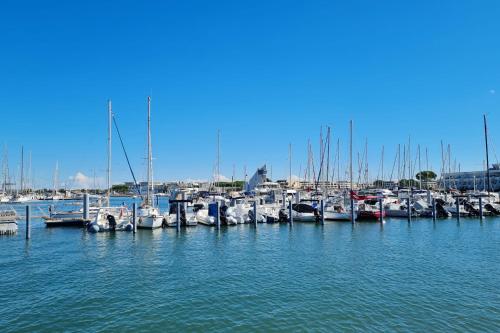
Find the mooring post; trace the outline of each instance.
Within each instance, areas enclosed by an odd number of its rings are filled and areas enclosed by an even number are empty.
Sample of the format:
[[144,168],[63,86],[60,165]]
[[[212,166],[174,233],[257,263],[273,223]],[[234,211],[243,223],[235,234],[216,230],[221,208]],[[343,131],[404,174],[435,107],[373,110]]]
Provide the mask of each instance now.
[[83,218],[85,221],[89,219],[89,197],[88,193],[85,193],[83,197]]
[[437,215],[436,212],[436,199],[434,198],[432,198],[432,218],[434,223],[436,220]]
[[282,206],[284,208],[286,208],[286,192],[283,192],[282,195],[282,203],[283,201]]
[[459,199],[457,196],[456,201],[456,210],[457,222],[460,222],[460,206]]
[[176,216],[176,227],[177,231],[180,231],[180,223],[181,225],[180,220],[181,222],[180,218],[181,210],[180,208],[181,206],[179,202],[177,202],[176,205],[177,205],[176,208],[177,208],[176,213],[177,211]]
[[219,229],[220,229],[220,223],[221,225],[220,216],[220,210],[219,201],[217,201],[216,204],[216,228]]
[[320,221],[323,226],[324,223],[324,218],[325,220],[324,213],[324,202],[323,198],[320,202],[321,214]]
[[379,199],[379,210],[380,214],[379,221],[381,223],[383,223],[383,200],[381,196]]
[[483,211],[482,198],[480,195],[479,200],[479,217],[482,222],[483,219]]
[[30,206],[27,205],[26,208],[26,217],[25,215],[26,221],[26,238],[28,241],[31,237],[31,233],[30,216]]
[[257,204],[255,200],[253,203],[253,217],[254,215],[253,221],[256,228],[257,226]]
[[350,202],[351,214],[351,223],[353,224],[355,223],[355,219],[354,204],[354,200],[351,196]]
[[408,222],[411,222],[411,207],[410,202],[411,204],[410,197],[408,197],[407,200],[407,216]]
[[137,231],[137,203],[135,202],[133,202],[132,209],[132,217],[133,229],[133,233],[136,233]]
[[292,208],[292,202],[289,203],[288,212],[289,218],[288,218],[290,226],[291,225],[293,225],[293,221]]

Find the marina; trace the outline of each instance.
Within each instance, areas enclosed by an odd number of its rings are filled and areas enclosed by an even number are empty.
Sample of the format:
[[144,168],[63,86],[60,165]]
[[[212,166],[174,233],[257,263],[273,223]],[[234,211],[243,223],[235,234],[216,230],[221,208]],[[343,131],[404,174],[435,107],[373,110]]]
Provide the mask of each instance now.
[[[2,302],[8,301],[9,308],[0,310],[7,333],[23,329],[47,332],[59,327],[69,330],[118,330],[123,324],[124,307],[129,330],[139,330],[147,325],[149,331],[176,330],[223,330],[229,326],[247,330],[315,330],[327,325],[333,330],[369,330],[391,327],[417,331],[436,330],[495,331],[499,324],[499,301],[495,291],[499,281],[497,256],[500,222],[499,217],[488,217],[481,222],[478,218],[444,219],[434,223],[428,218],[400,219],[386,218],[386,223],[349,223],[339,222],[282,224],[278,223],[246,224],[217,228],[204,226],[147,230],[128,233],[123,232],[90,234],[82,228],[46,228],[42,219],[32,219],[30,242],[25,241],[25,223],[19,223],[19,235],[1,238],[0,268],[10,272],[2,277]],[[130,198],[112,198],[111,205],[134,204]],[[36,296],[31,298],[17,297],[20,289]],[[168,200],[160,200],[161,211],[167,210]],[[149,307],[155,310],[147,314],[136,310]],[[107,312],[99,310],[101,302],[106,302]],[[301,308],[299,317],[291,308]],[[472,299],[481,300],[473,305],[468,302]],[[78,315],[83,311],[93,319]]]
[[107,1],[26,1],[6,1],[0,13],[2,35],[0,105],[3,126],[0,135],[0,333],[107,332],[315,332],[500,332],[500,98],[500,2],[453,0],[431,1]]

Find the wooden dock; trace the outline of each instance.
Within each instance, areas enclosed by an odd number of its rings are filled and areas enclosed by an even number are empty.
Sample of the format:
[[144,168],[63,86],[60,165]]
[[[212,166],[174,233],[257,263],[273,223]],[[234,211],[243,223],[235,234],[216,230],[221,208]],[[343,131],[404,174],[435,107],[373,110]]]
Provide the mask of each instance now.
[[56,219],[47,218],[45,221],[46,227],[74,227],[83,228],[88,223],[92,221],[89,219],[78,218]]

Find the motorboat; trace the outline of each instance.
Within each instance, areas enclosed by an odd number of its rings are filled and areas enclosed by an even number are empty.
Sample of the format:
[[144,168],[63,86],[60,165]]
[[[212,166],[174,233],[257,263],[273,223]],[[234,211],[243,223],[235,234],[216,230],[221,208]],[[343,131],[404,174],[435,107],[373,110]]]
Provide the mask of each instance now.
[[91,223],[87,225],[87,230],[90,232],[120,231],[132,231],[131,214],[127,207],[124,206],[120,207],[101,207],[98,211],[94,219]]

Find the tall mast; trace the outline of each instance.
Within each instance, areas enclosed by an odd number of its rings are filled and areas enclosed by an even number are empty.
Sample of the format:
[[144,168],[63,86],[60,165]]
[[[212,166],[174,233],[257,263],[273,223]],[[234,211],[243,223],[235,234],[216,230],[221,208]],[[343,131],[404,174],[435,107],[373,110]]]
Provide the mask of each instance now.
[[355,222],[354,203],[354,199],[352,195],[353,187],[352,165],[352,137],[353,137],[352,132],[352,120],[350,120],[349,133],[350,131],[350,142],[349,146],[350,160],[349,166],[350,172],[350,203],[351,223],[354,224]]
[[33,188],[32,179],[32,155],[31,151],[29,151],[29,155],[28,166],[27,185],[28,183],[27,189],[29,189],[29,192],[32,192]]
[[486,165],[487,183],[487,187],[488,195],[490,194],[491,190],[490,176],[489,163],[489,155],[488,142],[487,123],[486,116],[484,113],[483,117],[484,121],[484,132],[485,140],[486,160]]
[[[320,130],[320,152],[318,157],[319,161],[319,171],[320,173],[322,169],[323,171],[323,156],[324,152],[323,139],[323,128],[321,125]],[[318,181],[321,181],[321,179],[318,179]],[[319,177],[321,176],[320,174]]]
[[384,145],[382,146],[381,161],[381,172],[382,188],[386,187],[385,186],[384,175]]
[[24,187],[24,148],[22,145],[21,150],[21,166],[20,183],[20,191],[22,194]]
[[107,202],[108,206],[110,205],[111,185],[111,167],[112,149],[111,151],[112,143],[112,136],[111,138],[112,132],[112,104],[111,100],[108,100],[108,145],[107,149],[108,155],[107,179]]
[[[337,143],[337,174],[338,182],[337,186],[339,190],[340,188],[340,183],[341,179],[340,170],[340,138],[338,138]],[[344,176],[345,178],[345,173]]]
[[220,179],[220,130],[218,130],[217,133],[217,169],[217,175],[216,182],[218,183]]
[[328,185],[329,176],[330,162],[330,145],[331,131],[330,127],[328,127],[327,132],[327,162],[326,179]]
[[350,122],[350,142],[349,147],[350,161],[349,165],[350,181],[350,189],[352,192],[353,188],[353,175],[352,170],[353,164],[353,160],[352,153],[353,155],[352,140],[352,119]]
[[418,161],[419,175],[420,173],[419,180],[419,188],[421,191],[422,187],[422,178],[421,161],[421,156],[420,143],[418,146]]
[[151,137],[150,120],[151,116],[150,107],[151,98],[152,97],[148,96],[147,101],[147,137],[148,153],[148,157],[147,180],[147,189],[146,204],[150,206],[153,200],[151,200],[151,190],[153,185],[152,182],[152,156]]
[[443,142],[441,139],[441,178],[444,192],[445,190],[446,192],[446,177],[444,177],[445,169],[445,159]]
[[291,188],[292,180],[292,145],[293,144],[289,143],[289,185],[288,183],[289,188]]
[[398,152],[397,156],[398,170],[398,183],[401,179],[401,148],[400,150],[401,146],[402,145],[398,144]]
[[411,138],[409,135],[408,142],[408,178],[409,188],[413,187],[412,186],[412,181],[411,183],[412,177],[412,171],[411,166],[412,162],[411,155]]

